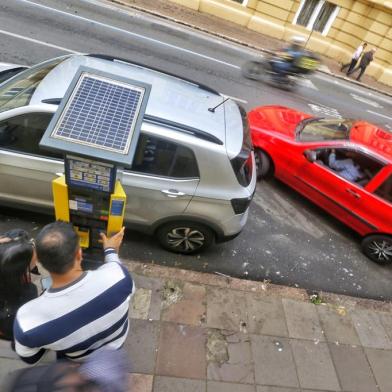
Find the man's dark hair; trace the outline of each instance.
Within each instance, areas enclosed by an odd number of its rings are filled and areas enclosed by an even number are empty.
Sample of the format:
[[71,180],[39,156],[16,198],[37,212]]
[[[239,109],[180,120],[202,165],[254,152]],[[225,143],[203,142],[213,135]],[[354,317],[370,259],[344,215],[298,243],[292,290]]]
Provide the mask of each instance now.
[[25,285],[28,280],[29,266],[33,256],[33,246],[29,239],[21,237],[13,238],[5,234],[4,237],[9,238],[9,242],[1,243],[0,246],[0,298],[10,300],[18,298],[21,294]]
[[63,274],[69,271],[73,266],[76,253],[79,248],[79,238],[71,224],[61,221],[57,221],[47,225],[41,230],[36,239],[36,250],[38,259],[45,269],[52,273],[59,274]]

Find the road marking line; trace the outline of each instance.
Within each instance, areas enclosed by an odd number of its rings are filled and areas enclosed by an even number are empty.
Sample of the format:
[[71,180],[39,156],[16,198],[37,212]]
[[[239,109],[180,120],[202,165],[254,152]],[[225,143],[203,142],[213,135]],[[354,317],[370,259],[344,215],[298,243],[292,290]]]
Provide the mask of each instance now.
[[352,93],[349,94],[356,100],[374,107],[382,109],[383,107],[383,106],[376,102],[359,95]]
[[337,109],[325,106],[326,105],[317,104],[313,104],[311,103],[307,105],[312,109],[312,110],[315,114],[319,115],[319,114],[335,118],[342,118],[341,114],[339,113]]
[[56,45],[34,39],[17,34],[9,32],[2,30],[0,30],[0,34],[2,34],[14,37],[20,39],[27,40],[27,41],[35,43],[49,47],[61,50],[67,52],[76,54],[80,54],[81,53],[67,48],[66,48]]
[[386,102],[384,103],[391,104],[392,102],[392,98],[380,95],[383,92],[377,93],[371,93],[367,91],[366,92],[366,87],[351,85],[349,81],[343,80],[338,80],[340,81],[334,80],[333,81],[330,79],[335,77],[332,75],[326,75],[319,73],[315,73],[314,76],[315,78],[320,79],[324,81],[329,83],[333,83],[348,90],[352,90],[356,93],[360,92],[361,94],[365,94],[372,95],[373,98],[379,101]]
[[158,40],[135,33],[104,23],[100,22],[84,17],[78,15],[70,14],[64,11],[58,10],[44,5],[38,4],[28,0],[16,0],[21,2],[56,13],[60,14],[76,19],[95,24],[99,26],[107,28],[128,35],[142,39],[174,49],[196,56],[219,63],[220,64],[237,69],[239,69],[242,67],[213,58],[209,56],[205,55],[183,48],[163,42]]
[[313,89],[318,91],[319,90],[314,84],[311,80],[303,78],[305,79],[299,79],[299,84],[304,87]]
[[371,110],[367,110],[367,112],[374,114],[387,119],[392,120],[392,117],[387,116]]

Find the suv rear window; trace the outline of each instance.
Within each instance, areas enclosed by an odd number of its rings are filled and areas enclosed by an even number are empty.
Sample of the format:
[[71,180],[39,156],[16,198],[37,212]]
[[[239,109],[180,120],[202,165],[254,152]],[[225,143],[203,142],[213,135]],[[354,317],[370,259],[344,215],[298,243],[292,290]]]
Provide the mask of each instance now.
[[246,111],[242,106],[238,106],[241,114],[243,126],[243,142],[241,150],[239,154],[235,158],[231,159],[231,164],[239,184],[245,187],[249,186],[252,178],[253,166],[252,154],[253,146],[250,135],[249,125]]
[[28,105],[33,94],[40,83],[51,70],[65,59],[61,57],[46,63],[38,67],[34,67],[23,72],[18,76],[5,83],[0,89],[0,112],[1,112],[23,106]]
[[184,146],[159,138],[141,133],[139,139],[132,168],[132,171],[146,173],[154,175],[178,178],[199,178],[199,172],[195,156],[192,150]]

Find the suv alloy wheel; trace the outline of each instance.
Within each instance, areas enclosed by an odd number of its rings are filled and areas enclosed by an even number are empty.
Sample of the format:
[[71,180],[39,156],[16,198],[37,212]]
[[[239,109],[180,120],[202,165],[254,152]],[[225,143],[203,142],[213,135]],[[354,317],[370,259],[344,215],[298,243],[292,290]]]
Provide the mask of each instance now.
[[212,230],[201,224],[193,222],[183,222],[179,221],[169,223],[162,226],[157,230],[157,238],[163,248],[173,252],[185,254],[190,254],[198,252],[207,248],[214,242],[214,234]]

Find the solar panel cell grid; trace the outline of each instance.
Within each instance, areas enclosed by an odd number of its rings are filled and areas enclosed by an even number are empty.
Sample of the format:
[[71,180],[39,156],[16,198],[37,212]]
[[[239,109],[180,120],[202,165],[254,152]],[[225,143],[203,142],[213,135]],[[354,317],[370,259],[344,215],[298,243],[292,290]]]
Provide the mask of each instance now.
[[74,142],[112,151],[119,153],[126,154],[128,151],[136,120],[140,107],[144,91],[141,87],[123,84],[111,80],[84,74],[82,74],[81,79],[69,104],[65,109],[62,117],[52,133],[52,137],[70,140]]

